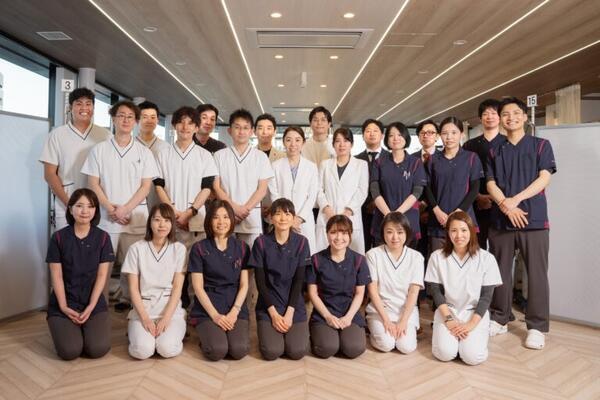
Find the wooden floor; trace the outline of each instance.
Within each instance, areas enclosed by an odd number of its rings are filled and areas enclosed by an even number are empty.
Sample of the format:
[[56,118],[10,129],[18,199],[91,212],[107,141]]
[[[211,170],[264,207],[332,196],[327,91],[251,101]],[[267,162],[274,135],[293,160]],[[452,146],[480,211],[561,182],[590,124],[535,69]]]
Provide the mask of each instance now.
[[417,351],[408,356],[395,352],[384,354],[370,349],[356,360],[334,358],[324,361],[309,355],[299,362],[282,359],[269,363],[260,359],[254,334],[251,355],[240,361],[209,362],[202,358],[195,333],[190,328],[191,336],[185,340],[184,352],[179,357],[167,360],[156,357],[143,361],[134,361],[127,354],[126,322],[124,314],[113,314],[112,351],[102,359],[92,360],[84,358],[69,362],[59,360],[55,354],[45,320],[45,312],[32,313],[16,321],[0,324],[0,398],[13,400],[22,399],[238,399],[461,399],[600,399],[600,330],[553,321],[544,351],[526,350],[522,344],[525,332],[522,321],[511,323],[508,334],[490,339],[490,359],[481,366],[469,367],[458,361],[443,363],[433,360],[431,352],[431,312],[422,307],[422,323],[424,327]]

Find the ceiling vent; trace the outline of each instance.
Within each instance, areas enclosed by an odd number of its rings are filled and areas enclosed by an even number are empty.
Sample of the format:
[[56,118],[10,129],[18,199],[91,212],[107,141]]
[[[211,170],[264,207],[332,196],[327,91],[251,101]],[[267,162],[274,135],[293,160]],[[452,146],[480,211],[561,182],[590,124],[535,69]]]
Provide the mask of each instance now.
[[299,106],[295,107],[289,106],[291,107],[287,107],[283,106],[285,107],[274,107],[272,108],[274,112],[285,112],[289,113],[296,112],[304,113],[308,113],[315,107],[311,107],[305,106],[306,107]]
[[43,32],[36,32],[37,34],[50,41],[71,40],[73,39],[62,31],[45,31]]
[[365,44],[373,29],[358,29],[346,30],[324,29],[269,29],[247,28],[246,32],[249,42],[257,48],[317,48],[340,49],[355,49],[364,47]]

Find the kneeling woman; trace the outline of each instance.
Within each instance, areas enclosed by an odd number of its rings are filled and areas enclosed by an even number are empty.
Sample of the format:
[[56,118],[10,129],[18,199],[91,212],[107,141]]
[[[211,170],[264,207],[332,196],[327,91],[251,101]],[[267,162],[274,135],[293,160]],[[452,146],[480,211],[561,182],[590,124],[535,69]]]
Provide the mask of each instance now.
[[366,347],[365,321],[362,315],[358,312],[364,297],[365,286],[371,282],[368,268],[365,257],[348,248],[351,242],[352,230],[352,223],[349,218],[343,215],[336,215],[328,220],[326,230],[329,247],[312,256],[312,264],[307,275],[308,292],[314,307],[310,321],[310,330],[313,354],[322,358],[328,358],[340,352],[348,358],[356,358],[364,352]]
[[470,365],[476,365],[485,361],[488,356],[489,323],[490,323],[488,310],[492,297],[494,288],[502,283],[497,263],[493,255],[479,247],[474,224],[469,215],[462,211],[457,211],[449,215],[446,226],[446,240],[443,248],[434,252],[430,257],[425,278],[429,292],[437,308],[434,315],[432,346],[433,355],[441,361],[452,361],[458,354],[463,361]]
[[405,355],[415,350],[417,346],[416,332],[419,327],[419,313],[416,305],[419,292],[423,287],[424,263],[424,257],[417,251],[407,246],[411,242],[412,232],[410,222],[406,216],[399,212],[391,212],[385,216],[381,225],[381,236],[384,240],[384,244],[370,250],[366,255],[372,281],[368,286],[370,302],[366,309],[371,345],[381,351],[387,352],[396,348]]
[[195,244],[191,249],[189,265],[195,296],[191,317],[197,320],[196,330],[200,339],[200,346],[205,357],[212,361],[218,361],[228,355],[234,359],[241,359],[249,353],[249,334],[248,311],[245,300],[248,290],[248,262],[250,250],[247,244],[233,235],[235,224],[234,211],[229,203],[220,200],[216,200],[211,203],[204,221],[204,226],[207,238]]
[[109,234],[96,227],[101,217],[97,195],[93,191],[84,188],[76,190],[71,196],[67,205],[66,218],[69,225],[53,234],[50,241],[46,261],[49,265],[53,290],[48,303],[47,320],[51,334],[58,356],[65,360],[71,360],[84,354],[92,358],[103,357],[110,349],[110,320],[106,300],[103,293],[110,263],[115,260]]
[[269,213],[274,228],[271,233],[259,236],[254,243],[251,258],[249,264],[255,268],[256,282],[259,294],[256,306],[256,314],[259,345],[262,356],[267,360],[273,360],[285,354],[290,359],[300,359],[307,353],[309,340],[307,318],[302,290],[306,266],[310,265],[310,250],[307,238],[293,231],[295,212],[294,205],[291,200],[280,198],[271,205]]
[[138,359],[150,358],[155,352],[166,358],[173,357],[181,353],[183,346],[182,342],[186,332],[185,312],[180,301],[185,269],[186,247],[175,240],[175,213],[169,204],[162,203],[154,206],[151,210],[146,226],[145,238],[133,244],[128,251],[121,271],[127,274],[133,308],[128,317],[129,355]]

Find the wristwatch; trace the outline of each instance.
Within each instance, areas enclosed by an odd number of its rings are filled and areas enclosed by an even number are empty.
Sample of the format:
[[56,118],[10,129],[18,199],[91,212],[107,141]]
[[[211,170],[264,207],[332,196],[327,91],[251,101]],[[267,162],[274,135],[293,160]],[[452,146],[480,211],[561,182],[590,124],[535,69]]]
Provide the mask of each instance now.
[[192,216],[196,216],[198,213],[198,209],[197,209],[192,205],[188,208],[191,210],[192,214]]
[[452,315],[453,314],[450,314],[445,317],[445,321],[444,322],[446,323],[452,321],[454,321],[454,319]]

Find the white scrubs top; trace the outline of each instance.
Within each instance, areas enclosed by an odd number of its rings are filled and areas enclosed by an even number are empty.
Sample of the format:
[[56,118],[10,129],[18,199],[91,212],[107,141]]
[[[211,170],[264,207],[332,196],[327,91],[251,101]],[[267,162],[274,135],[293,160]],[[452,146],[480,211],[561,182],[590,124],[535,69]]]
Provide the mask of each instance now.
[[[165,307],[170,297],[175,273],[185,272],[186,249],[184,245],[178,242],[166,243],[160,251],[156,251],[151,241],[141,240],[133,244],[128,251],[121,270],[124,273],[139,275],[139,287],[144,307],[151,319],[159,319],[162,315]],[[128,315],[128,319],[140,319],[138,314],[133,308]],[[174,316],[184,315],[180,301]]]
[[[81,170],[84,174],[100,178],[100,184],[105,194],[111,203],[121,205],[127,203],[138,189],[145,178],[153,179],[158,176],[158,170],[153,156],[150,150],[132,138],[127,146],[119,147],[114,137],[93,147],[90,152]],[[129,225],[122,225],[110,220],[107,211],[103,208],[99,227],[109,233],[119,233],[144,234],[147,218],[149,213],[145,200],[131,212]]]
[[[140,136],[136,136],[136,140],[140,143],[146,147],[152,152],[155,159],[156,160],[159,152],[163,149],[169,147],[169,144],[165,141],[161,139],[156,136],[149,142],[145,142]],[[161,203],[159,198],[153,185],[147,197],[148,208],[149,210],[155,205]]]
[[[201,191],[202,178],[218,175],[217,168],[211,153],[197,145],[192,141],[188,148],[183,151],[174,143],[161,150],[157,159],[159,171],[159,176],[165,180],[165,190],[177,210],[183,211],[189,208],[193,203],[197,195]],[[206,213],[204,206],[199,209],[198,214],[190,219],[189,224],[190,231],[197,232],[204,232],[204,221]]]
[[[80,172],[91,148],[95,145],[108,139],[112,136],[109,131],[104,128],[92,124],[83,132],[79,132],[71,122],[66,123],[68,124],[54,128],[49,134],[45,142],[43,150],[38,161],[58,166],[58,175],[62,181],[64,190],[69,197],[77,189],[87,187],[87,176]],[[64,219],[66,210],[61,201],[57,201],[55,205],[55,210],[57,219]]]
[[[271,179],[274,174],[270,163],[265,153],[253,147],[249,146],[243,154],[238,153],[234,146],[220,150],[213,155],[216,163],[222,188],[231,198],[235,202],[239,204],[245,204],[248,200],[257,189],[260,180],[264,180]],[[260,200],[248,217],[235,226],[235,232],[248,234],[257,233],[262,233],[261,207]]]
[[[399,259],[395,260],[385,245],[381,245],[370,250],[366,254],[366,258],[372,281],[378,283],[378,291],[386,312],[391,321],[396,321],[401,318],[408,295],[409,287],[412,284],[417,285],[422,288],[424,287],[424,257],[417,251],[406,246],[405,247]],[[370,301],[366,309],[367,314],[377,314],[377,311]]]
[[479,301],[481,286],[501,286],[502,281],[497,262],[493,255],[487,251],[480,249],[475,256],[468,255],[461,261],[454,251],[449,257],[445,257],[441,248],[431,254],[424,281],[443,285],[446,303],[454,314],[456,318],[465,311],[475,310]]

